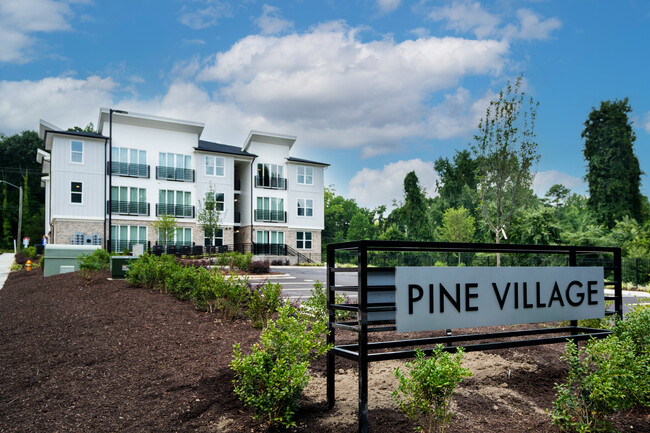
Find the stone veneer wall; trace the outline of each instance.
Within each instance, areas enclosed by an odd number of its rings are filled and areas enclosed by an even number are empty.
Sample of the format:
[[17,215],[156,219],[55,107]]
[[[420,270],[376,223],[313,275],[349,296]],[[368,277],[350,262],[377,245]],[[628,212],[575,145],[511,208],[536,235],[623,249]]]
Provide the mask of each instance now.
[[[287,231],[285,242],[287,245],[310,259],[315,262],[322,262],[321,241],[321,230],[294,230],[292,229]],[[312,249],[298,249],[297,246],[296,232],[312,232]]]
[[85,220],[78,220],[52,219],[52,235],[49,240],[50,243],[61,244],[70,244],[70,239],[76,232],[82,232],[86,235],[91,236],[95,233],[99,234],[105,243],[104,234],[104,220],[98,220],[93,221]]

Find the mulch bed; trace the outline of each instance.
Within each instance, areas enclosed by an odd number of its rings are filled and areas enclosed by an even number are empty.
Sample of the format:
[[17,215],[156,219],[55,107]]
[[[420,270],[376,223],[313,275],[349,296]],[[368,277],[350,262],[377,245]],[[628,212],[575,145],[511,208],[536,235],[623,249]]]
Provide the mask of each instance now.
[[[233,375],[229,367],[234,342],[249,348],[261,333],[244,320],[224,321],[218,315],[197,311],[192,304],[152,291],[129,287],[125,281],[110,281],[107,274],[88,287],[77,274],[66,274],[44,278],[41,270],[12,272],[0,294],[0,432],[7,432],[154,432],[263,432],[266,428],[253,420],[251,412],[240,403],[233,393]],[[466,393],[457,399],[457,411],[463,412],[447,431],[455,432],[559,431],[547,421],[496,410],[481,397]],[[518,382],[517,391],[536,400],[541,407],[550,407],[553,397],[553,381],[561,381],[567,369],[557,360],[562,348],[558,345],[520,349],[540,359],[540,370]],[[321,423],[327,412],[324,390],[320,401],[304,400],[293,432],[357,432],[356,419],[343,419],[335,425]],[[413,427],[398,411],[370,409],[370,430],[374,432],[413,432]],[[620,431],[650,431],[650,411],[636,408],[632,413],[618,415],[616,424]],[[505,357],[518,355],[516,348],[499,352]],[[322,361],[313,369],[320,375],[324,365]],[[481,387],[470,378],[468,387]]]

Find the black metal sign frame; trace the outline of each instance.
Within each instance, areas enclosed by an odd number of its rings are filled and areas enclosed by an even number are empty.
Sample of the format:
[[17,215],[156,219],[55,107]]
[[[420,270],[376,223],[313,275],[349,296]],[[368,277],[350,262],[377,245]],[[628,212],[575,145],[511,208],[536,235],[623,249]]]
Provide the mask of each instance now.
[[[578,327],[578,320],[571,320],[569,326],[490,333],[455,335],[449,329],[446,336],[395,341],[369,342],[368,332],[396,331],[395,320],[369,320],[369,313],[395,310],[395,303],[368,303],[369,292],[395,291],[395,285],[368,285],[369,252],[392,252],[415,253],[423,252],[446,253],[487,253],[549,255],[566,255],[568,266],[578,266],[578,258],[582,255],[607,255],[611,257],[604,269],[613,276],[611,281],[605,281],[604,285],[614,288],[615,296],[605,296],[605,301],[614,301],[614,311],[606,311],[605,315],[623,316],[621,248],[596,247],[520,245],[394,241],[363,241],[331,244],[327,246],[327,282],[328,304],[328,343],[333,345],[327,356],[327,402],[331,409],[335,403],[335,360],[338,355],[358,362],[359,382],[359,404],[358,421],[360,433],[368,433],[368,363],[376,361],[411,358],[416,354],[414,350],[390,350],[404,347],[429,346],[424,352],[429,354],[435,345],[444,343],[446,351],[455,352],[461,347],[467,352],[514,347],[529,346],[606,337],[612,331],[601,329]],[[345,252],[356,255],[357,268],[336,267],[336,252]],[[351,331],[358,334],[357,344],[336,345],[336,329]],[[336,285],[336,277],[339,273],[357,273],[358,280],[356,285]],[[336,304],[336,292],[357,292],[357,303]],[[337,322],[335,318],[336,311],[348,311],[357,314],[357,320]],[[372,270],[389,270],[395,268],[372,268]]]

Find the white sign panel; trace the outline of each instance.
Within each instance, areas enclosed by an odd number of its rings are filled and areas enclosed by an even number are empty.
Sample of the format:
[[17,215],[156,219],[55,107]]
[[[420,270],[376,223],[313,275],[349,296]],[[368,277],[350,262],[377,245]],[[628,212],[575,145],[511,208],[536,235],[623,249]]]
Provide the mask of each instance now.
[[403,267],[397,267],[395,276],[396,292],[396,326],[398,332],[408,332],[473,327],[597,318],[604,317],[604,272],[602,267]]

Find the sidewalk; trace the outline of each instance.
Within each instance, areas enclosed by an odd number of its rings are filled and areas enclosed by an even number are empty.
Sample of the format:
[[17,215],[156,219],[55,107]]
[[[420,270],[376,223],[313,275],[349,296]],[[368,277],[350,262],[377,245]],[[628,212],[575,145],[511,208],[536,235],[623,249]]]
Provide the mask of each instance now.
[[11,267],[14,261],[14,254],[10,253],[2,253],[0,256],[0,288],[1,290],[10,272]]

